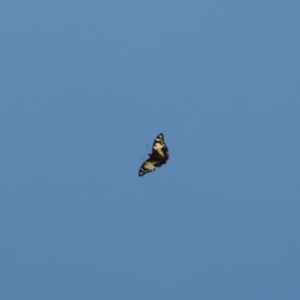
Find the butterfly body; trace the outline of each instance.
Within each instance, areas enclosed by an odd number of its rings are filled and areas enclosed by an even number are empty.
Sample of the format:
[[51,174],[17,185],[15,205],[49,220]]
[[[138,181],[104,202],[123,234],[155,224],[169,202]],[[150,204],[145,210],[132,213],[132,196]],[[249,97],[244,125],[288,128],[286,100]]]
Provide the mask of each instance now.
[[152,153],[148,154],[150,156],[149,157],[143,164],[140,168],[139,171],[139,176],[142,176],[150,172],[154,171],[156,167],[161,167],[164,163],[165,165],[169,157],[168,150],[168,148],[164,141],[164,136],[161,132],[156,138],[153,144],[152,149]]

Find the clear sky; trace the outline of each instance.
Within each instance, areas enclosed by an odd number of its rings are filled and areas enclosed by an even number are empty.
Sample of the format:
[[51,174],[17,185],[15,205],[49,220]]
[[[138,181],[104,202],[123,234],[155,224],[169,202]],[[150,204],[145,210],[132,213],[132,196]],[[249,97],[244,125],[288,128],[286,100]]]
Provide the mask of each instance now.
[[[0,220],[0,300],[90,299],[119,300],[179,300],[183,299],[224,300],[300,300],[300,141],[300,1],[19,1],[0,1],[1,68],[0,109],[0,165],[1,169]],[[138,170],[150,151],[154,139],[160,132],[164,133],[170,156],[168,163],[153,173],[138,178]]]

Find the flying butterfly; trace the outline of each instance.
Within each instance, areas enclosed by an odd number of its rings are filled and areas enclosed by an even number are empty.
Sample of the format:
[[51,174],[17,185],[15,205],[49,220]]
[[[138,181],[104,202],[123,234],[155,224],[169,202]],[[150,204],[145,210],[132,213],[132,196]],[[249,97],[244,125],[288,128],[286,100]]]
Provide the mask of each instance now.
[[139,170],[139,176],[142,176],[146,174],[155,170],[155,168],[160,167],[164,164],[166,164],[167,161],[169,157],[168,150],[168,148],[164,141],[164,136],[161,132],[156,138],[153,144],[152,149],[152,153],[147,155],[149,155],[149,158],[143,163]]

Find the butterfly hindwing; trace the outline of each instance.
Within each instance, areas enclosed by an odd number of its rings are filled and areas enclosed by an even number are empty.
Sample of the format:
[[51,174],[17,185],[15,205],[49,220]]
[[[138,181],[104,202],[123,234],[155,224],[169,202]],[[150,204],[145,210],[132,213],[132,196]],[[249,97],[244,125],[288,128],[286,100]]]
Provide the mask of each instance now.
[[164,137],[162,133],[156,137],[152,147],[152,152],[153,153],[149,154],[149,158],[143,163],[139,170],[139,176],[142,176],[150,172],[154,171],[156,167],[160,167],[167,162],[168,158],[169,158],[168,149],[164,141]]

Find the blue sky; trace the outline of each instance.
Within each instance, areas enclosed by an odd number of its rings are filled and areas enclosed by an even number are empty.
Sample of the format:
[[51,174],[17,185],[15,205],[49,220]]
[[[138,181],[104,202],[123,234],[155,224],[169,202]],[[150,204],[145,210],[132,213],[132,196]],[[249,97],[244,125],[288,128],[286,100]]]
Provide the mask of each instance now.
[[[1,67],[0,112],[1,156],[0,247],[0,298],[4,300],[93,299],[117,300],[215,299],[300,300],[300,190],[299,186],[300,76],[300,4],[296,1],[26,1],[2,1],[0,5]],[[138,170],[147,155],[154,139],[160,132],[164,133],[170,154],[168,164],[139,179]]]

